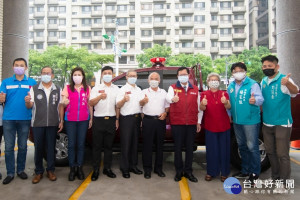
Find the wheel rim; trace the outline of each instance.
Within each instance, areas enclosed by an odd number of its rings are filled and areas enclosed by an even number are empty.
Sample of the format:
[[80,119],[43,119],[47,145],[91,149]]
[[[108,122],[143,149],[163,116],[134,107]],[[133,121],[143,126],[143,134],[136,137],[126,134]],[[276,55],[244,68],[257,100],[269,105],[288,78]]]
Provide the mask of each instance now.
[[60,160],[63,159],[67,158],[68,156],[68,139],[67,134],[63,133],[59,133],[57,136],[56,141],[56,159]]
[[[260,159],[262,163],[264,161],[266,157],[266,153],[264,143],[260,138],[259,141],[259,145]],[[239,149],[238,150],[238,154],[241,159],[241,155]]]

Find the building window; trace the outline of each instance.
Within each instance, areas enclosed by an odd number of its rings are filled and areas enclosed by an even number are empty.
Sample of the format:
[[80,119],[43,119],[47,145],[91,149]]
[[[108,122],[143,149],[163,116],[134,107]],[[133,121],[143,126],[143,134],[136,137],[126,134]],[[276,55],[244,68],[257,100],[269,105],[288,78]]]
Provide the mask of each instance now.
[[66,25],[66,19],[59,19],[59,25]]
[[152,4],[141,4],[141,10],[152,10]]
[[166,19],[167,22],[170,22],[170,16],[167,16]]
[[62,14],[66,13],[66,7],[64,6],[60,6],[59,9],[59,13]]
[[128,48],[132,49],[135,49],[135,43],[130,43],[130,47]]
[[89,50],[93,49],[90,47],[93,45],[89,44],[81,44],[81,47],[85,48],[84,47],[88,49]]
[[114,35],[114,30],[112,29],[107,29],[106,32],[107,35]]
[[151,37],[152,35],[152,30],[142,30],[141,33],[142,36],[145,37]]
[[231,8],[231,2],[220,2],[220,6],[221,10],[230,10]]
[[166,35],[170,35],[170,29],[167,29],[166,31]]
[[185,35],[192,35],[192,29],[182,29],[182,34]]
[[117,11],[122,11],[123,12],[127,11],[127,5],[118,5],[117,7]]
[[188,8],[192,8],[192,4],[190,3],[182,3],[182,8],[185,8],[183,9]]
[[80,20],[82,21],[82,26],[90,26],[91,24],[91,19],[84,19]]
[[112,17],[106,17],[106,23],[114,23],[114,19],[116,18]]
[[102,6],[94,6],[94,11],[102,11]]
[[211,15],[211,20],[213,21],[217,21],[217,15]]
[[120,43],[120,47],[123,49],[127,49],[127,43]]
[[243,20],[244,19],[244,15],[234,15],[234,19],[237,20]]
[[194,44],[194,48],[199,49],[205,49],[205,42],[195,42]]
[[136,4],[132,3],[130,5],[130,10],[135,10],[135,5]]
[[221,49],[226,50],[231,50],[232,46],[231,42],[220,42],[221,44]]
[[101,49],[102,47],[101,43],[97,44],[94,44],[94,49]]
[[154,35],[164,35],[164,30],[162,29],[158,29],[154,30]]
[[[44,31],[37,31],[36,33],[36,37],[44,37]],[[32,33],[33,33],[33,32],[32,31]]]
[[231,23],[231,15],[221,15],[220,18],[221,23]]
[[237,47],[244,47],[244,42],[242,41],[236,41],[235,43],[234,41],[234,46]]
[[57,37],[57,32],[55,31],[49,31],[48,34],[49,37]]
[[34,25],[34,20],[32,19],[29,20],[29,25]]
[[29,35],[30,39],[33,39],[34,36],[34,32],[29,32]]
[[90,39],[91,37],[91,32],[89,31],[85,31],[81,32],[81,38],[84,39]]
[[152,47],[152,43],[141,43],[141,48],[144,49],[151,48]]
[[36,45],[36,49],[43,49],[43,43],[37,43]]
[[49,19],[48,22],[50,24],[57,24],[57,19]]
[[127,24],[127,18],[118,18],[119,26],[126,26]]
[[164,9],[164,4],[154,4],[154,9],[157,10]]
[[94,36],[101,36],[102,35],[102,31],[94,31]]
[[123,57],[119,58],[119,63],[122,64],[127,64],[127,56],[121,56]]
[[198,29],[194,29],[194,34],[200,36],[204,36],[205,34],[205,28],[196,28]]
[[37,12],[44,12],[44,6],[36,6],[37,10]]
[[145,16],[141,18],[141,22],[144,23],[152,23],[152,17],[145,17]]
[[192,16],[182,16],[182,22],[191,22],[192,20]]
[[115,5],[108,5],[110,4],[106,5],[106,10],[109,11],[115,11]]
[[130,35],[133,36],[135,35],[135,30],[130,30]]
[[135,61],[134,58],[134,56],[130,56],[130,61]]
[[218,29],[214,28],[212,29],[211,30],[211,34],[217,34],[218,33]]
[[205,10],[205,2],[195,2],[194,4],[194,8],[196,8],[198,10]]
[[102,22],[102,18],[94,18],[94,24],[101,24]]
[[168,9],[170,9],[170,4],[167,4],[166,7]]
[[194,18],[194,22],[197,23],[204,24],[205,22],[205,15],[195,15]]
[[49,12],[57,12],[57,7],[55,6],[49,6]]
[[119,37],[123,38],[122,37],[124,38],[125,37],[126,39],[127,35],[127,30],[122,30],[120,31],[119,32]]
[[77,40],[77,37],[72,37],[72,40]]
[[244,6],[244,2],[242,1],[234,1],[234,7],[240,7]]
[[135,23],[135,17],[130,17],[130,23]]
[[33,14],[34,12],[34,7],[29,7],[29,14]]
[[221,36],[230,36],[232,32],[231,33],[231,28],[221,28],[220,31]]
[[235,28],[234,31],[234,33],[244,33],[244,28]]
[[112,49],[112,43],[108,42],[106,42],[105,45],[106,45],[106,49]]
[[217,4],[218,6],[217,2],[211,2],[211,7],[216,8],[217,8]]
[[66,39],[66,31],[60,31],[59,34],[59,39]]
[[182,42],[182,48],[191,48],[192,46],[192,42]]
[[85,14],[89,14],[91,11],[91,7],[89,6],[82,6],[82,13]]
[[211,41],[211,46],[214,47],[218,47],[218,42],[214,41]]
[[44,24],[44,20],[42,19],[37,19],[36,22],[36,24]]
[[178,22],[179,22],[179,16],[175,16],[175,21]]
[[155,16],[154,18],[154,22],[164,22],[164,17],[160,16]]

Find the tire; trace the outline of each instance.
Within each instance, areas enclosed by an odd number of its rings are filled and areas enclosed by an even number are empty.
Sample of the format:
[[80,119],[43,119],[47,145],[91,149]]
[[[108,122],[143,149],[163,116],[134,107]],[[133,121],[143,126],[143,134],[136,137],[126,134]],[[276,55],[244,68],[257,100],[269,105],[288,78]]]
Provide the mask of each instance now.
[[[238,149],[238,145],[235,137],[234,134],[231,138],[231,164],[236,168],[239,170],[241,170],[241,157]],[[262,136],[260,136],[259,141],[259,148],[261,160],[261,172],[263,172],[269,169],[270,167],[270,163],[266,153]]]

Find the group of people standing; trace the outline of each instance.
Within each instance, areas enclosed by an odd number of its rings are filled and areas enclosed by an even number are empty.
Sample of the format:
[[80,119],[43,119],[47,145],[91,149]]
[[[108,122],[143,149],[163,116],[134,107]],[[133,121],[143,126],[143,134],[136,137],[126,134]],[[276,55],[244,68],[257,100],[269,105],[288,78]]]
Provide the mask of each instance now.
[[[101,84],[97,85],[91,89],[87,84],[84,70],[77,66],[71,71],[70,82],[63,90],[52,82],[54,75],[53,69],[48,66],[41,68],[41,79],[39,83],[25,75],[27,68],[26,60],[22,58],[15,59],[13,63],[14,76],[3,80],[0,90],[0,110],[4,103],[3,121],[3,129],[5,144],[5,157],[7,173],[7,177],[3,180],[3,184],[9,184],[15,177],[15,165],[14,150],[16,135],[18,139],[17,175],[22,179],[28,179],[25,169],[28,133],[31,125],[33,131],[35,150],[34,158],[35,164],[35,175],[32,180],[34,184],[39,183],[43,176],[45,170],[43,166],[43,155],[47,152],[47,178],[52,181],[56,181],[55,168],[55,144],[56,134],[65,128],[68,136],[68,150],[70,171],[68,178],[72,182],[76,177],[82,181],[85,177],[83,170],[85,141],[87,129],[92,128],[93,146],[93,172],[91,178],[93,182],[99,178],[102,149],[104,150],[103,169],[102,173],[111,178],[115,178],[116,174],[111,170],[112,160],[112,148],[116,132],[119,127],[121,147],[120,169],[124,178],[130,178],[130,172],[139,175],[144,173],[145,179],[150,179],[152,171],[160,177],[166,176],[163,170],[163,143],[166,130],[166,117],[169,116],[172,134],[175,146],[174,151],[174,161],[176,172],[174,180],[179,182],[183,176],[193,182],[199,181],[193,174],[192,164],[193,158],[193,148],[196,132],[200,132],[202,123],[205,130],[207,170],[205,180],[209,181],[218,176],[223,183],[230,174],[230,157],[231,121],[242,159],[242,169],[239,173],[232,175],[238,178],[248,178],[253,185],[260,173],[259,133],[261,124],[260,113],[260,105],[263,110],[263,133],[266,151],[271,163],[272,171],[272,179],[290,179],[289,141],[292,123],[290,99],[298,93],[299,89],[290,78],[290,73],[286,76],[280,73],[277,57],[271,55],[262,58],[262,69],[265,76],[260,84],[246,76],[247,68],[244,63],[239,62],[232,65],[231,72],[235,80],[231,83],[226,91],[220,90],[220,76],[216,73],[208,74],[207,83],[209,90],[202,92],[200,97],[199,88],[189,82],[189,68],[183,67],[178,68],[177,73],[178,81],[170,86],[167,93],[164,89],[159,88],[160,76],[157,72],[150,73],[148,79],[149,87],[142,91],[136,84],[137,78],[137,71],[129,70],[126,75],[126,84],[120,88],[112,83],[113,73],[113,67],[106,66],[101,69]],[[142,155],[143,171],[138,168],[138,144],[142,125],[143,146]],[[156,151],[154,167],[152,161],[152,155],[154,145]],[[185,147],[185,162],[182,157],[182,147]]]

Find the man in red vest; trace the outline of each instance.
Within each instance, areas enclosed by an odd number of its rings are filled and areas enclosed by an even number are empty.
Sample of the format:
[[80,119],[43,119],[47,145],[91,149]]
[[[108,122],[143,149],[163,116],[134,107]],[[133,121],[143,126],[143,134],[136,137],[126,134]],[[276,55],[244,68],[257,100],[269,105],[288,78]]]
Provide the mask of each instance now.
[[[189,69],[185,67],[179,67],[177,73],[178,81],[174,84],[170,86],[168,91],[167,100],[170,104],[170,119],[171,129],[175,145],[175,158],[174,162],[176,170],[175,181],[180,181],[183,176],[187,178],[193,182],[198,182],[197,178],[192,174],[192,170],[193,150],[195,133],[200,132],[201,128],[200,124],[202,119],[203,112],[199,110],[200,100],[200,96],[199,91],[197,86],[193,85],[189,82]],[[186,151],[185,154],[185,164],[183,164],[182,155],[182,146],[185,146]]]

